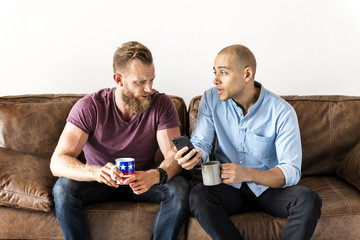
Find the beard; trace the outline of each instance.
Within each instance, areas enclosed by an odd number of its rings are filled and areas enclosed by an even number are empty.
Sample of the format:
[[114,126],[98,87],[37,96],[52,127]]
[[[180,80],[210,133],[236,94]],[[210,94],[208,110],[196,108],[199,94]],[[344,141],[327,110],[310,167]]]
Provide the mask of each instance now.
[[141,101],[137,98],[138,96],[147,95],[147,93],[141,92],[140,92],[136,94],[132,92],[126,87],[124,87],[124,89],[122,93],[122,99],[127,106],[133,111],[137,114],[139,114],[143,113],[149,109],[151,105],[151,100],[153,93],[150,93],[148,99],[143,99],[145,100]]

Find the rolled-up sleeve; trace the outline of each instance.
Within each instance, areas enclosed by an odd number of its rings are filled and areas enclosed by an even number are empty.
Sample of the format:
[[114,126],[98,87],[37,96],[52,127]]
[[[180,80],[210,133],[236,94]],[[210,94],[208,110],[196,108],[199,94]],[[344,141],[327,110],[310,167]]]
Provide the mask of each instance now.
[[275,142],[276,149],[276,153],[278,158],[278,163],[277,167],[281,169],[285,177],[285,183],[284,187],[295,185],[298,183],[301,177],[302,150],[301,145],[301,140],[299,127],[297,117],[295,110],[292,107],[282,118],[279,125],[277,129],[277,136]]

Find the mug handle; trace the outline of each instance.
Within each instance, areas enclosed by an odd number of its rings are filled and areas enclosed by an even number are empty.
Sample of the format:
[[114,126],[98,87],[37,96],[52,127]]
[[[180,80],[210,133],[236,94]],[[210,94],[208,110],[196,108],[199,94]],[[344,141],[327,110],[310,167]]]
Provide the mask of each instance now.
[[118,167],[115,165],[113,166],[112,166],[110,171],[110,175],[113,181],[114,180],[115,181],[116,180],[114,174],[114,169]]

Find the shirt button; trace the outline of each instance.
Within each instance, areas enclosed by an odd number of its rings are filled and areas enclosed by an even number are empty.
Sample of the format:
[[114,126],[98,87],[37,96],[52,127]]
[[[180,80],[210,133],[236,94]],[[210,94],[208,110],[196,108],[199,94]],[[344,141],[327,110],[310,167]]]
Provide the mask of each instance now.
[[244,161],[240,161],[240,164],[244,163],[242,162]]

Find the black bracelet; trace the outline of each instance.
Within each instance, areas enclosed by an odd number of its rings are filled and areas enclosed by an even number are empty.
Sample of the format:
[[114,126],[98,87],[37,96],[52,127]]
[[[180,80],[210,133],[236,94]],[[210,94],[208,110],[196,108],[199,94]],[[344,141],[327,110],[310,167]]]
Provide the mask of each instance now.
[[160,186],[166,183],[168,178],[168,176],[165,170],[161,168],[156,168],[156,169],[160,174],[160,179],[158,184],[156,185],[160,185]]

